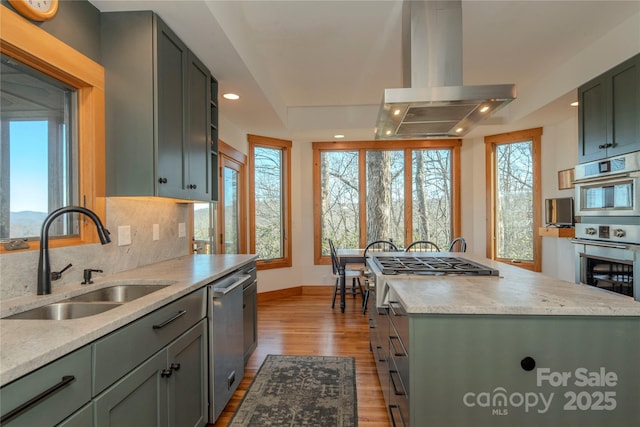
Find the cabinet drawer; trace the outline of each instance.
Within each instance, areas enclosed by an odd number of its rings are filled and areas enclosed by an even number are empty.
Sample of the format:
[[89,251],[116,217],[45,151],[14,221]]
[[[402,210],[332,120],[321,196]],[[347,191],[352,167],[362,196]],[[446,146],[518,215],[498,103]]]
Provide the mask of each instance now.
[[203,288],[145,316],[99,340],[94,343],[94,374],[93,395],[96,395],[155,353],[193,325],[206,316],[206,288]]
[[[91,399],[91,346],[86,346],[23,377],[5,386],[0,389],[0,403],[3,426],[35,426],[54,425],[70,415]],[[26,408],[17,415],[9,419],[3,419],[10,413],[31,400],[34,404]]]

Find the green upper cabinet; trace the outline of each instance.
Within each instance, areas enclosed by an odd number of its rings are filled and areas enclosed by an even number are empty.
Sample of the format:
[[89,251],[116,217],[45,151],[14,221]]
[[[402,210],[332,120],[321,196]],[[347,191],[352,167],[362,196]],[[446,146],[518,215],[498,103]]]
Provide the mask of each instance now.
[[149,11],[104,13],[102,17],[102,57],[106,75],[106,112],[107,196],[156,196],[207,202],[218,198],[212,185],[211,122],[213,115],[211,103],[211,74],[203,64],[158,16]]
[[582,163],[619,155],[640,150],[640,54],[633,57],[580,87],[578,91],[579,101],[579,162]]

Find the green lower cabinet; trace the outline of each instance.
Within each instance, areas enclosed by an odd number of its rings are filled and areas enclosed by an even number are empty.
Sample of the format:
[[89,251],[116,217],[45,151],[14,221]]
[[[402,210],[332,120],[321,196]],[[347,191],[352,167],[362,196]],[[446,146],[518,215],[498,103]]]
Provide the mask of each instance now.
[[4,427],[17,427],[24,426],[28,427],[54,425],[60,423],[91,400],[91,346],[86,346],[0,388],[0,424]]
[[93,410],[94,408],[93,403],[89,403],[61,423],[56,426],[59,427],[85,427],[93,425]]
[[161,350],[152,357],[112,386],[95,399],[95,426],[99,427],[103,426],[116,427],[114,426],[159,427],[168,426],[167,397],[168,382],[162,374],[166,367],[166,350]]
[[203,320],[170,345],[167,350],[168,360],[168,366],[172,371],[169,381],[169,426],[182,427],[199,427],[207,424],[208,390],[207,328],[206,321]]
[[207,424],[207,345],[206,320],[202,320],[192,328],[99,395],[95,400],[95,427],[133,427],[199,427]]

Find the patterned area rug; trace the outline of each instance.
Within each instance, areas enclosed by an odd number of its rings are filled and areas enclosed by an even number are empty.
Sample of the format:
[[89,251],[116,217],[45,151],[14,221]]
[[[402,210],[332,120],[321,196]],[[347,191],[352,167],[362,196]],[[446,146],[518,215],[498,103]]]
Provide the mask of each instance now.
[[231,421],[228,427],[281,427],[285,426],[298,427],[346,427],[357,426],[357,402],[355,368],[355,359],[351,357],[268,355],[260,368]]

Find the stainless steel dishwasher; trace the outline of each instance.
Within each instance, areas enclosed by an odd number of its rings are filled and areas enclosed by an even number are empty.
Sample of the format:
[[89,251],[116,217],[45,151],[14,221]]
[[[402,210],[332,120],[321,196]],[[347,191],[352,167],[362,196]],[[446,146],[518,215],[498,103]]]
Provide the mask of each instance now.
[[208,284],[208,296],[210,300],[208,317],[209,343],[209,369],[210,373],[209,388],[210,394],[209,423],[214,423],[221,413],[237,388],[244,374],[243,291],[243,287],[249,285],[254,278],[240,270]]

